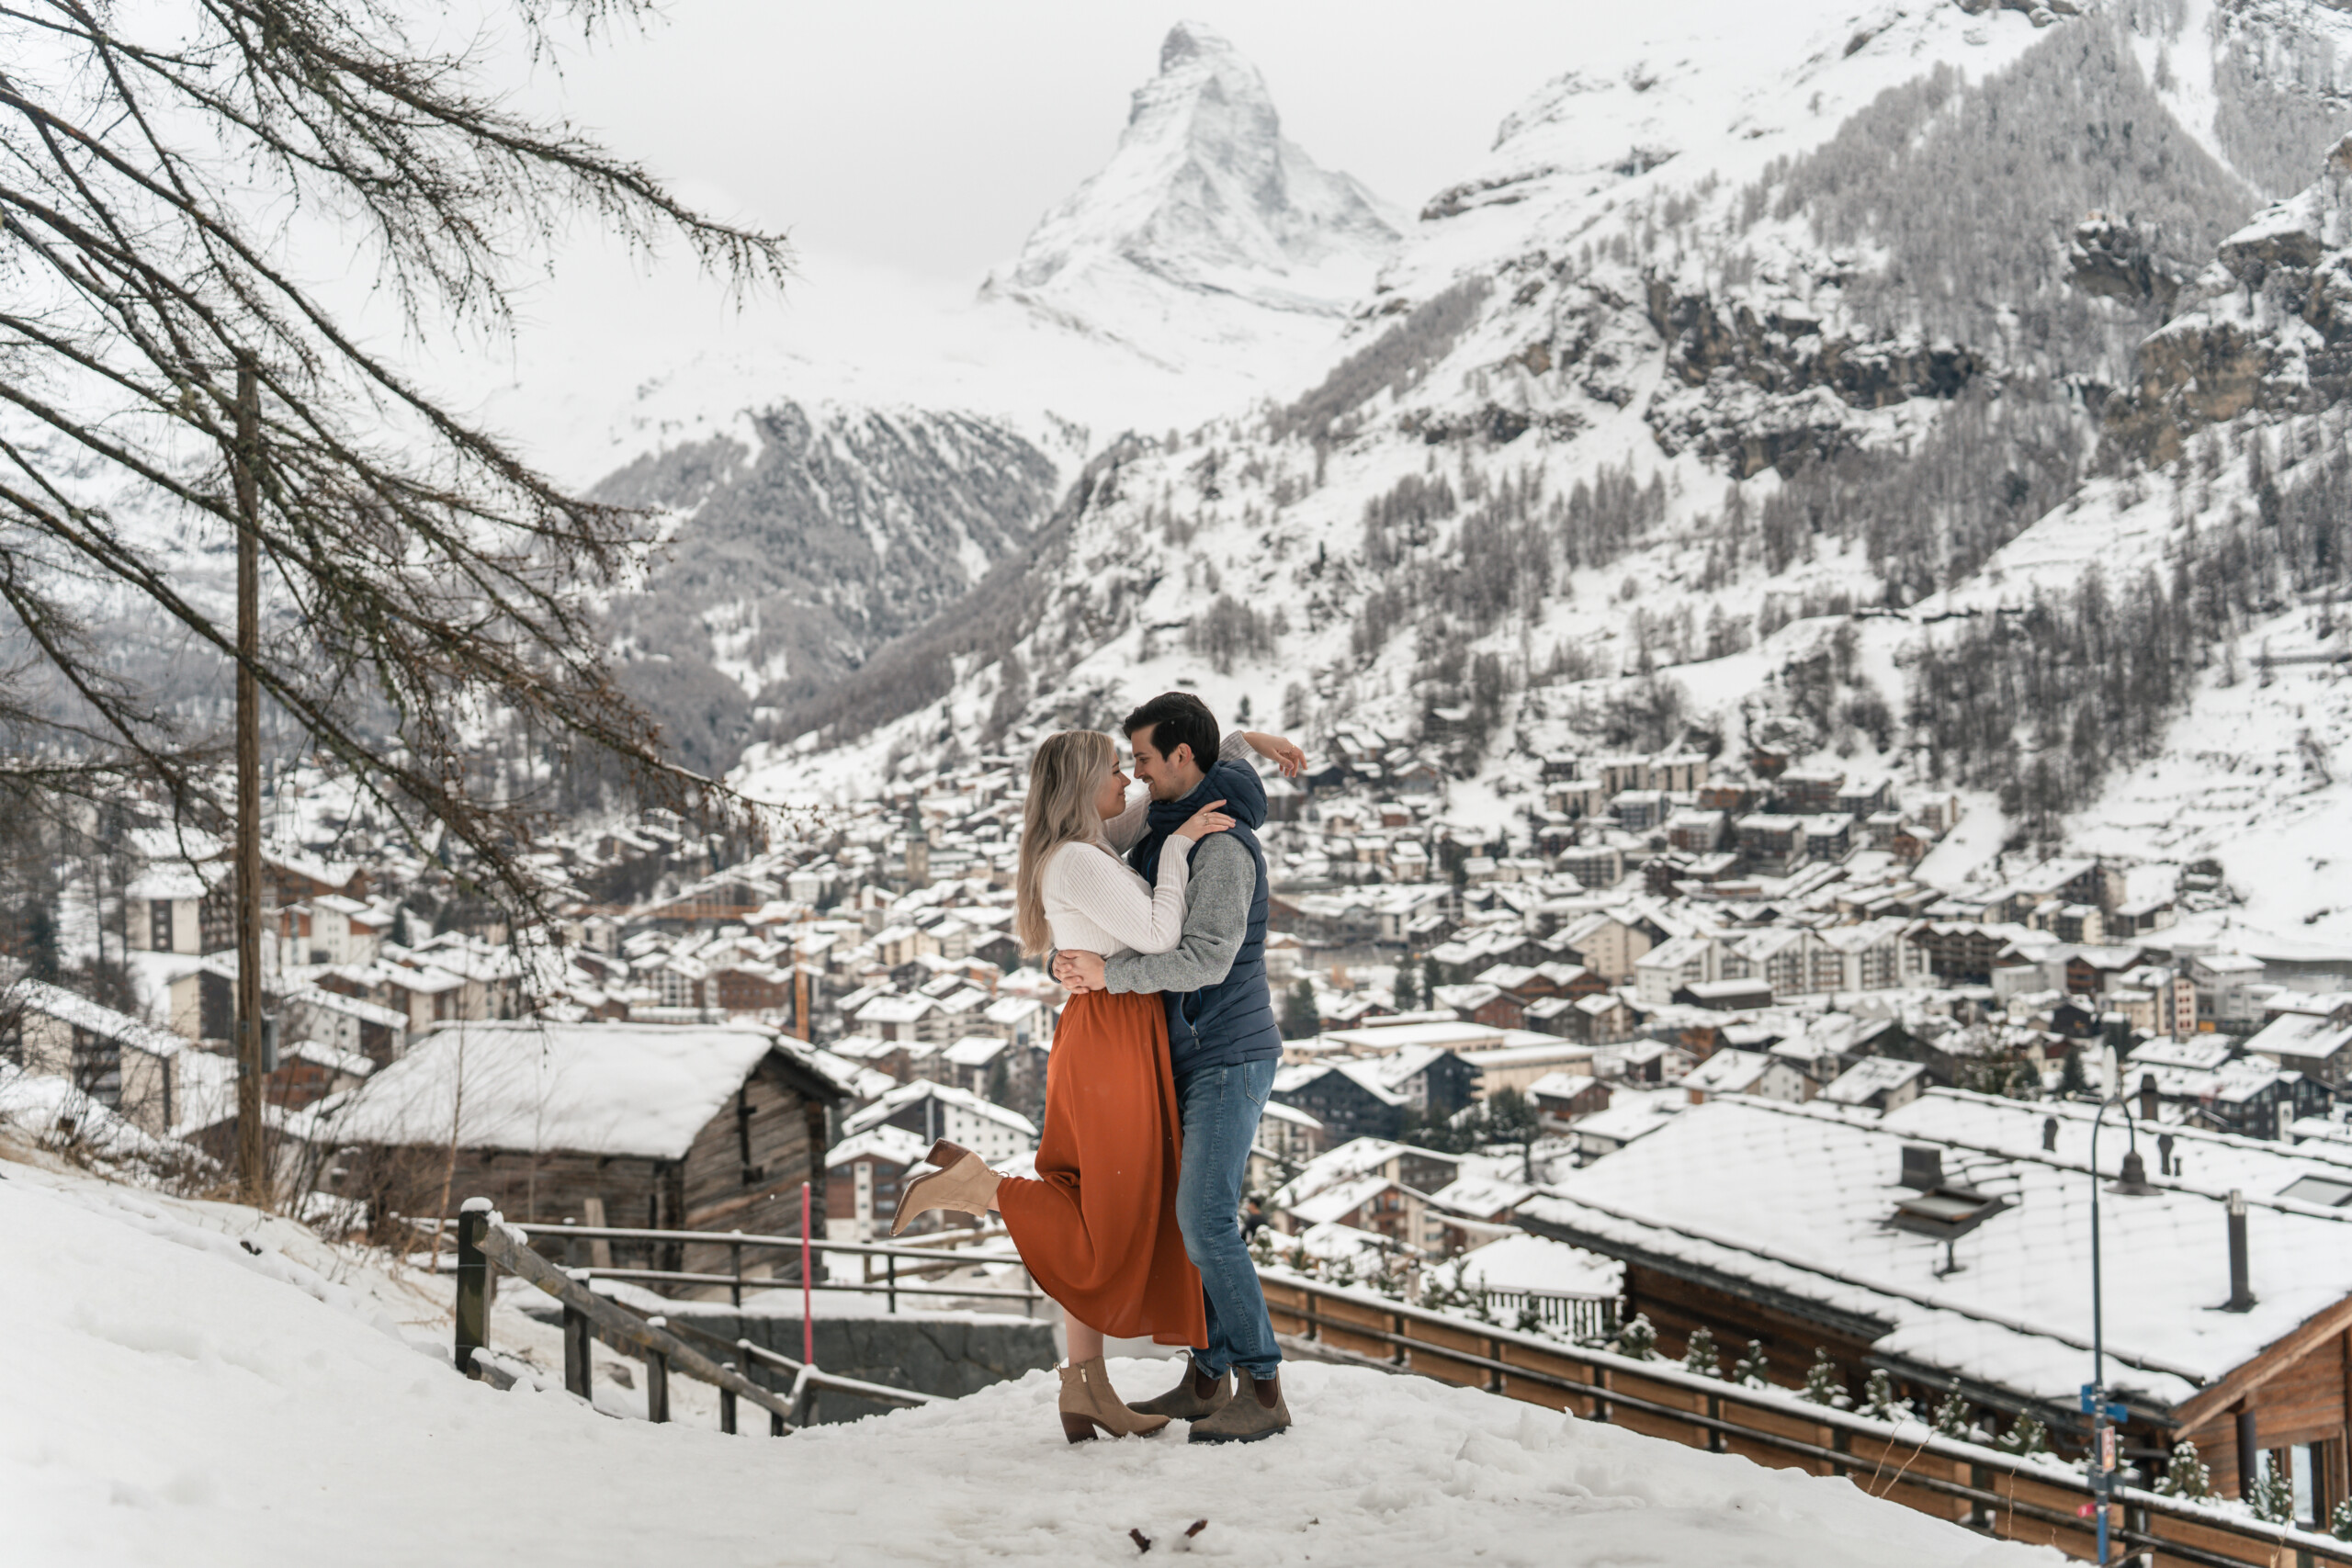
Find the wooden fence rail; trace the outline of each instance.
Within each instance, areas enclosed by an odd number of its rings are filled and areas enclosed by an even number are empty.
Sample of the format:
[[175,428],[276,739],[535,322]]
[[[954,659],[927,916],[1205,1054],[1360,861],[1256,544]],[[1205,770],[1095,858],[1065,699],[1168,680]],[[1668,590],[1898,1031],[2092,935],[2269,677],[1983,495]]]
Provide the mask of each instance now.
[[584,1397],[593,1397],[589,1346],[597,1334],[643,1358],[647,1368],[649,1420],[668,1420],[668,1376],[675,1371],[716,1385],[721,1392],[722,1430],[733,1431],[736,1400],[747,1400],[770,1412],[772,1436],[789,1433],[792,1404],[743,1376],[734,1364],[716,1361],[655,1321],[595,1292],[534,1250],[520,1228],[504,1223],[483,1200],[471,1200],[459,1217],[456,1364],[461,1374],[475,1375],[476,1351],[486,1347],[493,1268],[503,1269],[556,1298],[562,1305],[567,1387]]
[[[2096,1517],[2086,1477],[2052,1465],[1798,1400],[1787,1390],[1758,1390],[1691,1373],[1668,1361],[1643,1361],[1405,1304],[1376,1294],[1261,1269],[1269,1309],[1276,1331],[1311,1342],[1325,1354],[1471,1386],[1713,1451],[1738,1453],[1769,1466],[1845,1476],[1876,1495],[2002,1538],[2051,1546],[2076,1558],[2095,1558]],[[2115,1561],[2136,1558],[2148,1568],[2352,1568],[2352,1543],[2143,1490],[2119,1487],[2111,1495],[2109,1526]]]
[[[737,1431],[738,1401],[746,1399],[770,1412],[772,1436],[784,1436],[807,1422],[817,1393],[828,1390],[888,1404],[919,1405],[943,1402],[940,1396],[831,1373],[741,1337],[731,1343],[688,1322],[642,1314],[591,1289],[591,1279],[650,1277],[675,1281],[734,1285],[739,1296],[742,1281],[739,1254],[735,1275],[689,1275],[670,1271],[560,1267],[532,1247],[532,1235],[690,1242],[713,1240],[711,1234],[518,1224],[503,1221],[484,1200],[471,1200],[461,1212],[458,1226],[455,1362],[469,1377],[482,1371],[478,1353],[485,1350],[495,1270],[502,1268],[550,1294],[562,1304],[566,1388],[592,1398],[589,1346],[598,1337],[646,1364],[648,1419],[669,1420],[669,1374],[675,1371],[713,1384],[719,1390],[721,1431]],[[787,1247],[800,1251],[842,1250],[917,1258],[932,1268],[942,1261],[938,1248],[888,1247],[718,1232],[716,1240],[745,1246]],[[782,1396],[743,1376],[742,1369],[761,1362],[792,1376],[792,1388]],[[1035,1290],[994,1291],[895,1285],[895,1291],[916,1294],[1001,1295],[1041,1300]],[[694,1348],[682,1334],[734,1352],[739,1359],[721,1360]]]

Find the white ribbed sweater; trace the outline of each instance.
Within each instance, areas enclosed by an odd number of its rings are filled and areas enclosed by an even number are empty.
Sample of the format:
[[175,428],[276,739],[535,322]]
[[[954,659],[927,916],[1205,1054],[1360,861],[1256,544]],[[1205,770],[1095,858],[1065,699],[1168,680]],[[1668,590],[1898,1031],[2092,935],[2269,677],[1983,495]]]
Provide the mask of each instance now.
[[1182,932],[1190,855],[1173,851],[1161,854],[1156,888],[1103,845],[1074,840],[1058,847],[1046,862],[1041,882],[1044,908],[1057,950],[1096,953],[1106,958],[1131,953],[1161,953],[1174,949]]

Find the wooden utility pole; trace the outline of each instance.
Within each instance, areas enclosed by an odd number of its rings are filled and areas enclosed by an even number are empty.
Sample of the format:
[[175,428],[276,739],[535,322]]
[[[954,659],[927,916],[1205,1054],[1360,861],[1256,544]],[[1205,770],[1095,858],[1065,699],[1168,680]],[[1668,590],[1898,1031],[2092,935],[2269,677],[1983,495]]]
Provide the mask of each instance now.
[[254,671],[258,653],[259,396],[255,366],[250,355],[240,355],[232,474],[240,521],[237,555],[237,665],[235,674],[236,807],[234,882],[237,965],[233,1035],[238,1063],[238,1175],[241,1196],[246,1202],[266,1207],[269,1191],[264,1122],[261,854],[259,782],[258,694]]

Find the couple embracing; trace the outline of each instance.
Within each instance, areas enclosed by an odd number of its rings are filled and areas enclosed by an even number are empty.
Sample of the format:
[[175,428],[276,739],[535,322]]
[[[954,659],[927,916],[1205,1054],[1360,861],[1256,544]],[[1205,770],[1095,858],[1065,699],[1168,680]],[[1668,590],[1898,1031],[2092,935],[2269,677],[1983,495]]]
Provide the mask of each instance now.
[[[1238,1220],[1248,1161],[1282,1051],[1262,957],[1270,880],[1253,829],[1265,820],[1265,792],[1248,757],[1254,749],[1295,775],[1305,757],[1287,740],[1250,732],[1226,738],[1200,698],[1176,692],[1145,702],[1122,725],[1145,793],[1131,806],[1114,742],[1098,731],[1067,731],[1047,738],[1032,761],[1017,883],[1016,925],[1026,953],[1054,951],[1053,974],[1072,994],[1053,1038],[1035,1179],[1000,1177],[975,1155],[942,1140],[927,1156],[939,1168],[908,1185],[893,1229],[927,1209],[1001,1213],[1030,1274],[1064,1308],[1069,1359],[1061,1370],[1060,1417],[1069,1441],[1154,1432],[1174,1418],[1190,1422],[1190,1441],[1253,1441],[1290,1426],[1278,1374],[1281,1356]],[[1129,1406],[1112,1390],[1103,1365],[1103,1339],[1144,1336],[1190,1350],[1187,1374],[1170,1392]]]

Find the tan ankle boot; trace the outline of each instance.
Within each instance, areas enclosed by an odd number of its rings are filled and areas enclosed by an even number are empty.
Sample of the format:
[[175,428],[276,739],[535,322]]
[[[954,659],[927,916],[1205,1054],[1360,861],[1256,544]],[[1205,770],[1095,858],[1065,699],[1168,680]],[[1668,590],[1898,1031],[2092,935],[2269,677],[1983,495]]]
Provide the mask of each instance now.
[[896,1237],[916,1215],[937,1208],[984,1217],[992,1208],[1000,1177],[978,1156],[943,1139],[935,1144],[926,1158],[941,1168],[917,1178],[902,1190],[889,1234]]
[[1061,1389],[1058,1409],[1066,1437],[1072,1444],[1093,1438],[1098,1428],[1113,1437],[1154,1433],[1168,1425],[1168,1416],[1140,1414],[1122,1403],[1110,1383],[1102,1357],[1096,1357],[1085,1361],[1067,1364],[1060,1369]]

